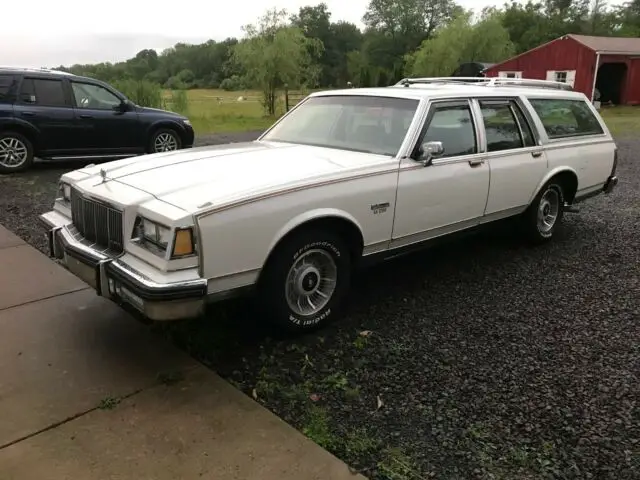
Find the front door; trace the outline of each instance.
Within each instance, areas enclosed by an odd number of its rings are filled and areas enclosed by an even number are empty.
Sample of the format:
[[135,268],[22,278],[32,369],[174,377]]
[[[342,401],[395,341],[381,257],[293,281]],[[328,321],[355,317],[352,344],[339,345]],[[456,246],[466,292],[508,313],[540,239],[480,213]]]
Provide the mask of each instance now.
[[444,145],[444,153],[425,166],[409,158],[402,160],[399,175],[394,225],[391,248],[408,245],[479,224],[485,210],[489,187],[489,168],[484,159],[487,153],[479,153],[479,138],[478,123],[473,114],[469,100],[455,101],[437,101],[432,103],[417,144],[438,141]]
[[87,153],[105,154],[129,153],[142,147],[146,139],[142,138],[142,134],[136,110],[120,111],[118,108],[121,103],[121,99],[107,89],[99,85],[85,82],[72,80],[71,85],[74,100],[76,121],[82,134],[82,144]]

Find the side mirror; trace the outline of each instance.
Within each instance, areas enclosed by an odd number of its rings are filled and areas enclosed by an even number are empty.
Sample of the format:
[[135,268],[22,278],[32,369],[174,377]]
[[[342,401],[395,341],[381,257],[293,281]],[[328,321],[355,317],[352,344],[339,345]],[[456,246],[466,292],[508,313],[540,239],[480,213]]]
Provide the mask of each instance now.
[[131,104],[127,101],[125,100],[120,103],[120,104],[115,106],[114,109],[117,111],[122,112],[126,112],[130,110],[131,110]]
[[421,145],[419,149],[417,161],[421,162],[425,166],[429,166],[434,158],[439,156],[444,153],[444,147],[442,142],[436,141],[432,141]]

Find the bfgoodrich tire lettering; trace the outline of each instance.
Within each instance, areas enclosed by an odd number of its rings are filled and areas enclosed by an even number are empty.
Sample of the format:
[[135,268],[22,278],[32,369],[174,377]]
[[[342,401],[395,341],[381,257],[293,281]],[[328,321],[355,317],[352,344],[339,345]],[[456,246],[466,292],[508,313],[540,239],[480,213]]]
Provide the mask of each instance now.
[[269,318],[278,326],[290,332],[299,332],[310,331],[328,323],[337,316],[350,285],[351,273],[351,261],[349,249],[340,237],[329,232],[308,230],[295,235],[277,248],[265,269],[259,288],[260,300]]

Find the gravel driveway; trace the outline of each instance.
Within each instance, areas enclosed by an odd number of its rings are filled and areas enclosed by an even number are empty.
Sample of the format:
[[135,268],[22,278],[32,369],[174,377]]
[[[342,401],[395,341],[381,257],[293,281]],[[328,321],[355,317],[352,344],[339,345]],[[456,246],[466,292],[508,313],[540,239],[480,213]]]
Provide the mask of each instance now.
[[[640,144],[639,140],[620,140],[619,186],[613,195],[590,200],[579,215],[566,215],[564,227],[552,244],[534,249],[521,246],[503,229],[400,259],[362,273],[344,321],[301,339],[272,338],[261,324],[260,314],[241,302],[217,306],[206,319],[157,327],[234,384],[372,479],[529,479],[550,478],[622,480],[640,478],[640,251],[640,168],[635,160]],[[46,245],[35,216],[50,207],[60,173],[73,167],[44,166],[19,176],[0,177],[0,222],[40,249]],[[256,133],[230,136],[224,140],[250,140]],[[219,137],[211,136],[201,141],[215,143]]]

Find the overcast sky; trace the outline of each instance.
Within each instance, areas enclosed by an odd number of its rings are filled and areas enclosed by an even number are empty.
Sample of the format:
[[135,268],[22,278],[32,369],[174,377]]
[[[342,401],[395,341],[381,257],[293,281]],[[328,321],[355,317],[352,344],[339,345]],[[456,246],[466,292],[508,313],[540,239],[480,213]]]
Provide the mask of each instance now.
[[[0,65],[31,66],[38,67],[125,60],[146,47],[161,50],[178,42],[199,43],[211,38],[217,40],[242,35],[241,26],[254,22],[270,7],[286,8],[289,13],[297,12],[300,6],[317,4],[322,0],[181,0],[177,2],[173,0],[112,0],[96,3],[85,0],[33,0],[1,1],[2,23],[0,34]],[[361,25],[361,20],[369,0],[325,0],[334,21],[345,20]],[[497,3],[489,0],[458,0],[464,7],[479,10],[485,6]]]

